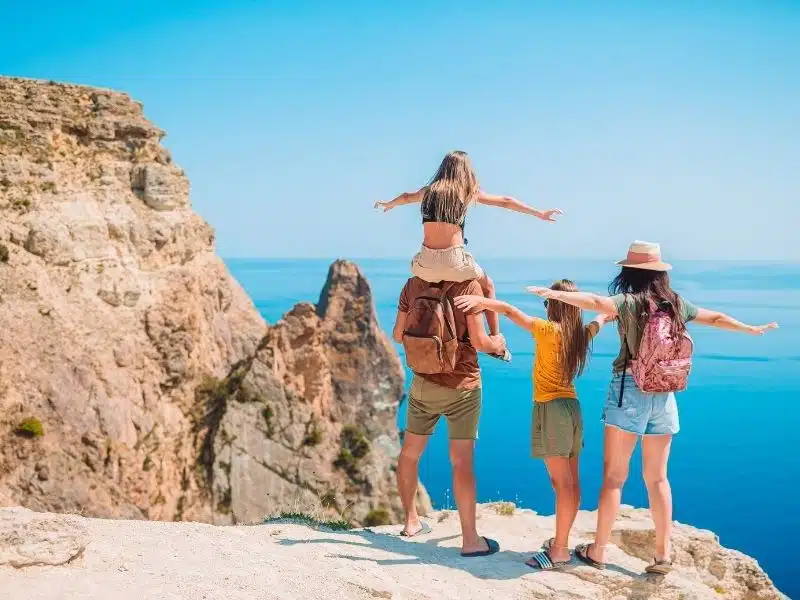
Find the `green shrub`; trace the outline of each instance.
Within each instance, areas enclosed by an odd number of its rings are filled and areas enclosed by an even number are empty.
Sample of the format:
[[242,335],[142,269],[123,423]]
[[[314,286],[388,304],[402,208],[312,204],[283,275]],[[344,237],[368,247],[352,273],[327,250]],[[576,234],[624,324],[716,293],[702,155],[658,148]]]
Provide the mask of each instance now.
[[322,440],[322,434],[316,426],[316,424],[313,424],[306,434],[302,443],[306,446],[316,446],[320,444]]
[[334,466],[343,470],[355,481],[359,478],[358,461],[369,453],[370,447],[369,441],[357,427],[352,425],[348,425],[343,428],[340,438],[341,448],[339,454],[334,462]]
[[390,513],[384,509],[380,508],[371,510],[366,516],[364,520],[364,525],[368,527],[387,525],[391,523]]
[[320,496],[320,502],[323,508],[330,509],[338,509],[338,501],[337,503],[335,492],[329,491]]
[[44,436],[44,430],[41,421],[34,417],[30,417],[23,420],[16,428],[16,433],[24,437],[33,438],[38,438]]
[[26,197],[24,198],[15,198],[10,201],[11,207],[15,210],[22,213],[28,211],[31,207],[31,200]]
[[0,244],[0,263],[9,263],[10,253],[8,246],[4,244]]
[[232,494],[231,488],[227,488],[224,492],[222,496],[219,500],[217,504],[217,512],[224,514],[231,514]]
[[347,449],[354,459],[358,459],[363,458],[370,451],[370,445],[369,441],[359,429],[353,425],[348,425],[343,428],[341,435],[341,444],[343,449]]
[[501,502],[494,505],[495,511],[498,515],[505,516],[513,516],[515,513],[516,507],[514,503],[510,502]]
[[274,434],[274,410],[268,405],[262,409],[261,413],[266,425],[267,432],[267,437],[272,437]]
[[291,521],[306,525],[315,528],[322,528],[337,531],[348,530],[353,528],[352,524],[343,519],[329,520],[319,520],[306,514],[297,512],[281,512],[278,516],[265,519],[264,522],[266,524],[284,521]]

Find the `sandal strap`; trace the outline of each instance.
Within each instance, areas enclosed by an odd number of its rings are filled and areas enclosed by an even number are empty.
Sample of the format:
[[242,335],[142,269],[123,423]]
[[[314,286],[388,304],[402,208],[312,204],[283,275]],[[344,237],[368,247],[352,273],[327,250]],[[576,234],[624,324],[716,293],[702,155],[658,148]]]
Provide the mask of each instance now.
[[539,569],[544,571],[556,569],[568,565],[570,561],[558,561],[554,562],[548,552],[544,551],[541,551],[536,553],[532,556],[531,561],[535,562]]

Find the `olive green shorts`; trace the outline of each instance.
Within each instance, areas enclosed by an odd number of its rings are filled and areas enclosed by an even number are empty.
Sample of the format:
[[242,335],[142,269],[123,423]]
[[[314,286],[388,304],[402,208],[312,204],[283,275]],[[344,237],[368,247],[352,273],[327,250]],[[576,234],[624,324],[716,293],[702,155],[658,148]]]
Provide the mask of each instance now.
[[573,458],[578,456],[583,447],[583,424],[582,413],[579,401],[574,398],[557,398],[549,401],[534,403],[532,433],[532,457],[537,458],[560,457]]
[[414,375],[408,397],[406,432],[420,435],[432,435],[440,417],[444,416],[447,421],[449,439],[476,439],[481,408],[481,389],[454,389],[444,387],[426,380]]

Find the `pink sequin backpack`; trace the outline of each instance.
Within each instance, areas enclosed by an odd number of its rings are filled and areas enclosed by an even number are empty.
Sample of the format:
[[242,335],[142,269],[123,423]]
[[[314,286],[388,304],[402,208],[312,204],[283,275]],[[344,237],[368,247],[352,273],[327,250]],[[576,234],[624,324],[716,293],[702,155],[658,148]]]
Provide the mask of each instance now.
[[654,310],[650,315],[643,329],[636,359],[629,360],[630,353],[625,335],[626,358],[620,391],[619,406],[622,406],[622,397],[626,371],[629,364],[631,368],[631,373],[637,386],[642,392],[655,393],[678,392],[686,389],[692,364],[692,356],[694,345],[692,338],[685,331],[679,336],[673,337],[671,333],[672,319],[669,313],[653,306]]

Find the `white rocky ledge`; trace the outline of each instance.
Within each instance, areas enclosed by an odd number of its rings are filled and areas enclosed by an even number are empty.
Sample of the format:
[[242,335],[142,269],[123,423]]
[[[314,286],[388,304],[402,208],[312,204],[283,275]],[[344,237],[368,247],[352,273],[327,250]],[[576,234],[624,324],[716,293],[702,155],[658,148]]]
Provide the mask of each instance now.
[[[429,515],[434,533],[409,541],[396,535],[398,526],[337,532],[284,522],[253,526],[215,526],[193,523],[87,519],[76,516],[33,513],[24,509],[0,509],[0,587],[6,600],[29,600],[109,598],[116,600],[179,599],[376,599],[590,599],[621,600],[625,599],[678,600],[712,599],[785,600],[753,559],[721,546],[713,533],[678,524],[674,537],[676,570],[664,578],[642,574],[652,548],[653,532],[648,511],[624,507],[616,528],[607,570],[602,571],[578,564],[566,572],[535,572],[523,563],[552,532],[553,518],[519,510],[511,512],[495,505],[480,505],[479,531],[500,541],[501,552],[488,558],[466,559],[458,555],[459,531],[457,515],[450,510]],[[597,515],[583,511],[578,515],[572,543],[589,539]]]

